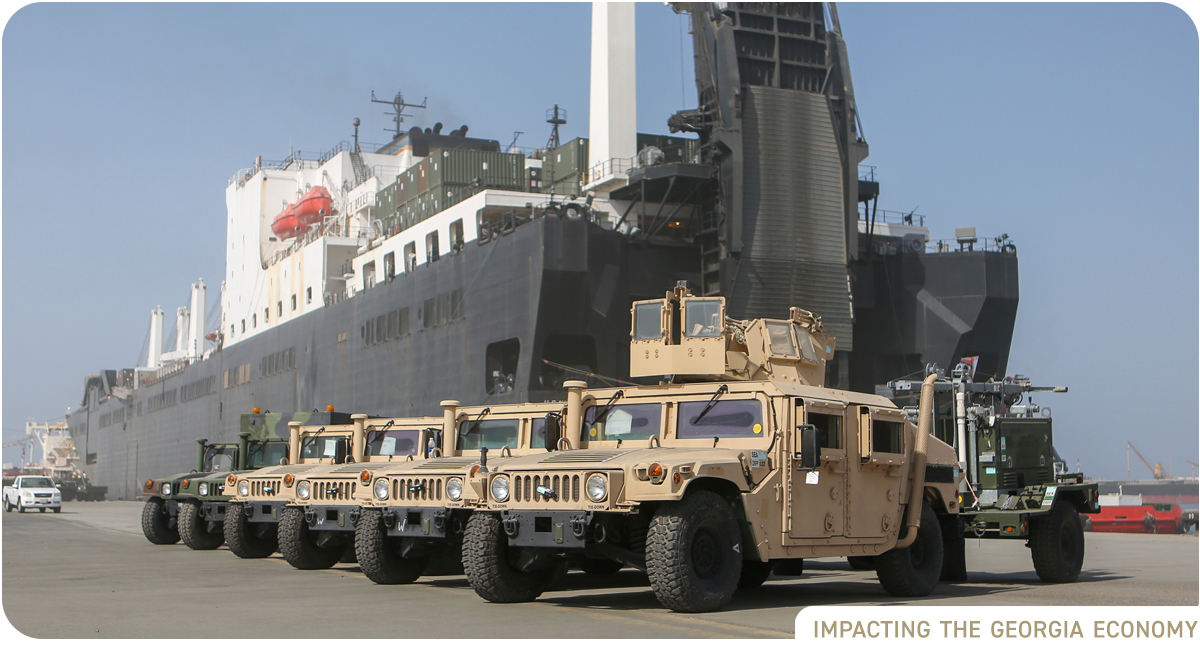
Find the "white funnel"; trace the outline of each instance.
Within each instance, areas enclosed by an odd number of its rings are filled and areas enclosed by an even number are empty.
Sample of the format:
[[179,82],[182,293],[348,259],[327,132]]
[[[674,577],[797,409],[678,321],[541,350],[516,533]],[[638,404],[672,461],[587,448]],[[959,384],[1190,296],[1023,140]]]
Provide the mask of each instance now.
[[190,330],[189,315],[189,310],[185,307],[177,308],[175,357],[183,357],[188,346],[188,335]]
[[163,349],[163,331],[164,315],[161,306],[157,306],[155,310],[152,310],[148,356],[146,367],[153,369],[158,369],[161,365],[161,357]]
[[591,167],[602,166],[599,176],[593,176],[592,184],[615,173],[624,176],[624,168],[603,167],[613,158],[631,159],[636,155],[637,109],[635,26],[635,4],[630,2],[594,2],[592,14],[590,107],[589,122],[589,159]]
[[190,329],[188,349],[188,355],[192,358],[198,358],[203,354],[205,347],[206,313],[206,286],[201,278],[198,282],[192,285],[191,294]]

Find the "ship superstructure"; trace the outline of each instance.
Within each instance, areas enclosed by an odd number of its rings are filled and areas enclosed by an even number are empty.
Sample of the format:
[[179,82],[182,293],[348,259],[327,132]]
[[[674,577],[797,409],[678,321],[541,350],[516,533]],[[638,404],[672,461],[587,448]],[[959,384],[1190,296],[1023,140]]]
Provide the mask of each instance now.
[[227,259],[217,329],[209,333],[204,282],[194,284],[190,308],[178,310],[175,349],[163,352],[163,311],[154,310],[146,366],[87,377],[83,403],[67,420],[93,482],[109,486],[109,497],[133,498],[147,475],[169,473],[192,460],[197,437],[216,441],[236,435],[239,415],[255,408],[280,412],[325,409],[393,416],[437,414],[439,401],[454,398],[468,405],[557,399],[564,380],[585,376],[596,386],[629,378],[628,311],[633,301],[659,297],[681,280],[728,299],[732,315],[772,317],[794,305],[815,311],[838,341],[826,379],[832,386],[865,391],[936,361],[946,365],[976,355],[980,372],[1003,373],[1016,314],[1016,253],[972,241],[934,250],[920,218],[875,211],[879,183],[859,165],[866,145],[858,138],[845,44],[822,3],[676,5],[693,19],[700,107],[672,117],[669,135],[636,134],[632,6],[609,2],[593,7],[591,139],[556,140],[567,116],[558,106],[546,114],[556,137],[543,149],[507,148],[459,129],[402,127],[403,96],[390,103],[398,120],[392,141],[382,146],[346,141],[322,153],[295,152],[278,162],[260,160],[233,175],[226,186]]

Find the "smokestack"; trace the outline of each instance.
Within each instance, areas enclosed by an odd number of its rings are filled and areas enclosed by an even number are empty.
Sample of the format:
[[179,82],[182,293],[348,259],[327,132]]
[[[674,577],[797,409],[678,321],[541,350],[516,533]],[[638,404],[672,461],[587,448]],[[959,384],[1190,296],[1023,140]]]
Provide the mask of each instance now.
[[152,310],[148,356],[146,367],[153,369],[158,369],[161,365],[161,356],[163,349],[163,332],[164,314],[161,306],[157,306],[155,310]]
[[205,350],[206,310],[206,287],[202,278],[192,285],[190,318],[191,322],[189,351],[190,357],[199,358]]
[[[635,4],[630,2],[594,2],[592,6],[591,69],[589,135],[589,160],[592,166],[602,165],[614,158],[632,159],[636,154],[636,81]],[[608,178],[613,173],[624,175],[624,168],[603,169],[597,180]]]
[[176,342],[175,351],[178,355],[176,357],[183,355],[188,345],[188,334],[190,329],[189,318],[189,310],[185,307],[181,307],[177,309],[176,334]]

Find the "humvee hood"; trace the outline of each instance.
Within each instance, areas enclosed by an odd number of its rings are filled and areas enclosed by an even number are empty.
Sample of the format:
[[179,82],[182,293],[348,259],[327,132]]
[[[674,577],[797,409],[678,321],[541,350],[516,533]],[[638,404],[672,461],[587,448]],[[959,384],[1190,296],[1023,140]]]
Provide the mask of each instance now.
[[740,462],[739,454],[746,454],[750,450],[738,448],[643,448],[637,449],[594,450],[587,449],[563,451],[515,458],[505,463],[501,469],[506,472],[532,470],[540,471],[570,469],[621,469],[627,466],[657,462],[672,465],[696,462]]

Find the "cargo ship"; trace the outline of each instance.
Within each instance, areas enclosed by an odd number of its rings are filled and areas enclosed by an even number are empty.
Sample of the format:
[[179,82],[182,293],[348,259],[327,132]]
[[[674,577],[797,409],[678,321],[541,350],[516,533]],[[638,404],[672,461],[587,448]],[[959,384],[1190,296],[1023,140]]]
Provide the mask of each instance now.
[[967,226],[934,237],[921,216],[878,209],[880,182],[869,166],[835,4],[819,3],[674,3],[691,20],[699,107],[677,112],[659,134],[637,134],[633,6],[598,3],[593,8],[589,137],[558,140],[567,118],[557,106],[545,114],[552,137],[545,148],[523,149],[458,128],[403,126],[408,103],[400,92],[389,102],[397,124],[389,143],[369,146],[356,138],[319,153],[293,152],[277,162],[260,160],[230,176],[225,191],[227,252],[217,320],[207,318],[208,285],[193,283],[191,305],[176,311],[174,348],[165,346],[163,309],[153,310],[146,363],[87,376],[81,403],[66,420],[92,483],[108,487],[108,498],[135,498],[141,481],[189,466],[197,438],[226,439],[236,434],[240,414],[255,408],[279,412],[316,409],[394,415],[438,414],[440,399],[455,398],[466,404],[560,400],[563,380],[584,377],[594,385],[629,382],[629,310],[633,300],[659,297],[681,280],[701,294],[726,296],[733,318],[782,317],[792,305],[817,312],[837,342],[826,381],[830,386],[871,392],[880,383],[969,359],[979,380],[1005,372],[1018,301],[1017,248],[1006,238],[979,237]]

